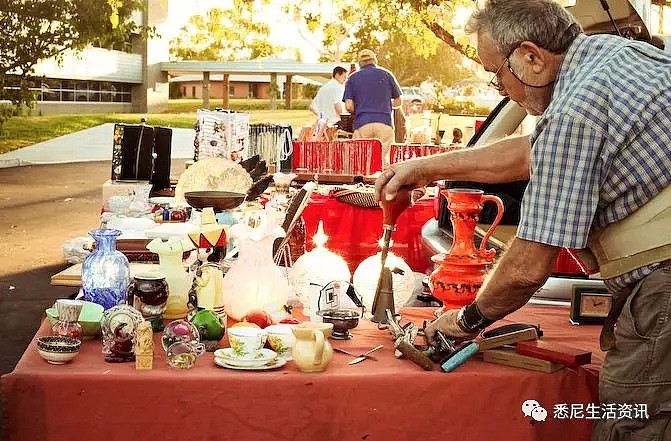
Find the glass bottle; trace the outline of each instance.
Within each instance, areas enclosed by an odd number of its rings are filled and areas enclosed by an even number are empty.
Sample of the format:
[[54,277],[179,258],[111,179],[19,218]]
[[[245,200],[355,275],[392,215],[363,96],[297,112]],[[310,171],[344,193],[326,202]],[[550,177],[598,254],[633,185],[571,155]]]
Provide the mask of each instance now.
[[126,294],[130,280],[129,262],[125,255],[116,249],[116,238],[122,234],[119,230],[109,229],[96,229],[89,233],[95,240],[95,251],[87,256],[82,265],[82,288],[85,300],[99,304],[106,310],[116,305],[125,303]]
[[83,303],[77,300],[63,299],[58,299],[56,302],[56,306],[58,313],[58,320],[53,325],[51,329],[52,335],[72,338],[82,340],[83,336],[83,328],[78,322],[79,315],[83,307]]

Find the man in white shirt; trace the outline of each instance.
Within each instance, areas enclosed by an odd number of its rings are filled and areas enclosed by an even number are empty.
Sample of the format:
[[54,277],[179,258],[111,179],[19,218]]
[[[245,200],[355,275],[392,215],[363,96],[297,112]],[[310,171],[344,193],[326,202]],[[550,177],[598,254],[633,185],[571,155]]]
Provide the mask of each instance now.
[[313,100],[310,106],[310,110],[317,116],[322,113],[327,122],[327,126],[331,127],[340,121],[340,115],[344,108],[342,100],[344,92],[344,84],[347,78],[347,70],[339,66],[333,69],[332,79],[322,86]]

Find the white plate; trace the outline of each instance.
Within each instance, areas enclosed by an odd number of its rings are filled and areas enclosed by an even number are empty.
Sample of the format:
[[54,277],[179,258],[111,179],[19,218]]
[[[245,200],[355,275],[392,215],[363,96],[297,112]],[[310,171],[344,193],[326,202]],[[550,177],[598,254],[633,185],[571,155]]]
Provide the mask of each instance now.
[[219,366],[224,368],[236,370],[244,370],[259,371],[275,369],[279,368],[283,366],[287,363],[287,359],[279,358],[274,360],[268,364],[263,365],[259,366],[237,366],[228,364],[225,360],[219,357],[214,357],[214,363]]
[[277,358],[277,353],[269,349],[263,348],[255,358],[251,359],[245,359],[237,357],[231,348],[217,349],[214,354],[215,358],[219,358],[227,364],[230,365],[240,367],[256,367],[265,365]]

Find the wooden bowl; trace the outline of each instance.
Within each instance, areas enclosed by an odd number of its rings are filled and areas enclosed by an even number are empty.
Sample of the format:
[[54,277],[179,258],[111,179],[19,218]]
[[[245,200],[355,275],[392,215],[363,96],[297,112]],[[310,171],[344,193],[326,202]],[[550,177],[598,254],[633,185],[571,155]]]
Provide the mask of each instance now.
[[194,191],[184,193],[184,196],[188,204],[195,209],[202,209],[208,207],[212,207],[216,211],[221,211],[235,208],[242,204],[246,197],[246,194],[234,192],[222,191]]

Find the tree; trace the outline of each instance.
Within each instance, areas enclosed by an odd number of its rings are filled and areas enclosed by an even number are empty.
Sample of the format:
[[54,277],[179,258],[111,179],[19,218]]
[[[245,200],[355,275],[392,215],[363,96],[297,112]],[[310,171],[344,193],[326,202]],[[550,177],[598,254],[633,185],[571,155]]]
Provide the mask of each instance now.
[[365,48],[372,49],[376,54],[380,65],[390,70],[395,76],[401,85],[417,85],[430,77],[434,80],[446,85],[452,84],[463,79],[473,76],[475,72],[461,63],[464,59],[463,55],[452,49],[432,34],[428,36],[426,46],[436,46],[436,52],[424,55],[408,49],[410,45],[407,36],[401,31],[397,30],[386,37],[384,41],[379,41],[375,39],[357,40],[344,56],[355,61],[357,52]]
[[0,100],[9,100],[17,107],[23,104],[31,106],[35,98],[28,88],[37,81],[33,74],[35,65],[42,60],[61,57],[65,50],[80,50],[89,45],[124,50],[130,50],[131,34],[149,34],[153,30],[143,28],[131,19],[131,14],[137,10],[144,10],[144,0],[0,0],[0,26],[2,30],[0,41]]
[[300,36],[318,52],[320,61],[342,61],[343,54],[347,43],[352,41],[361,7],[360,0],[285,0],[282,9],[289,19],[293,21]]
[[251,59],[273,55],[281,49],[269,42],[270,27],[265,23],[260,23],[254,20],[255,10],[253,1],[234,0],[234,7],[229,9],[214,8],[208,11],[205,16],[197,15],[190,18],[187,25],[182,28],[180,35],[170,42],[170,54],[178,60],[224,61],[243,59]]
[[321,54],[320,58],[325,61],[341,61],[338,51],[338,41],[347,43],[368,41],[364,34],[368,34],[369,42],[382,41],[380,33],[384,34],[391,29],[404,29],[407,35],[406,42],[412,50],[423,56],[429,56],[435,54],[438,47],[437,40],[428,40],[427,35],[433,35],[463,55],[477,61],[475,48],[470,44],[471,39],[463,33],[464,22],[473,5],[472,0],[453,0],[449,1],[431,0],[332,0],[322,2],[321,0],[292,0],[283,8],[289,17],[296,23],[301,36],[312,44]]

